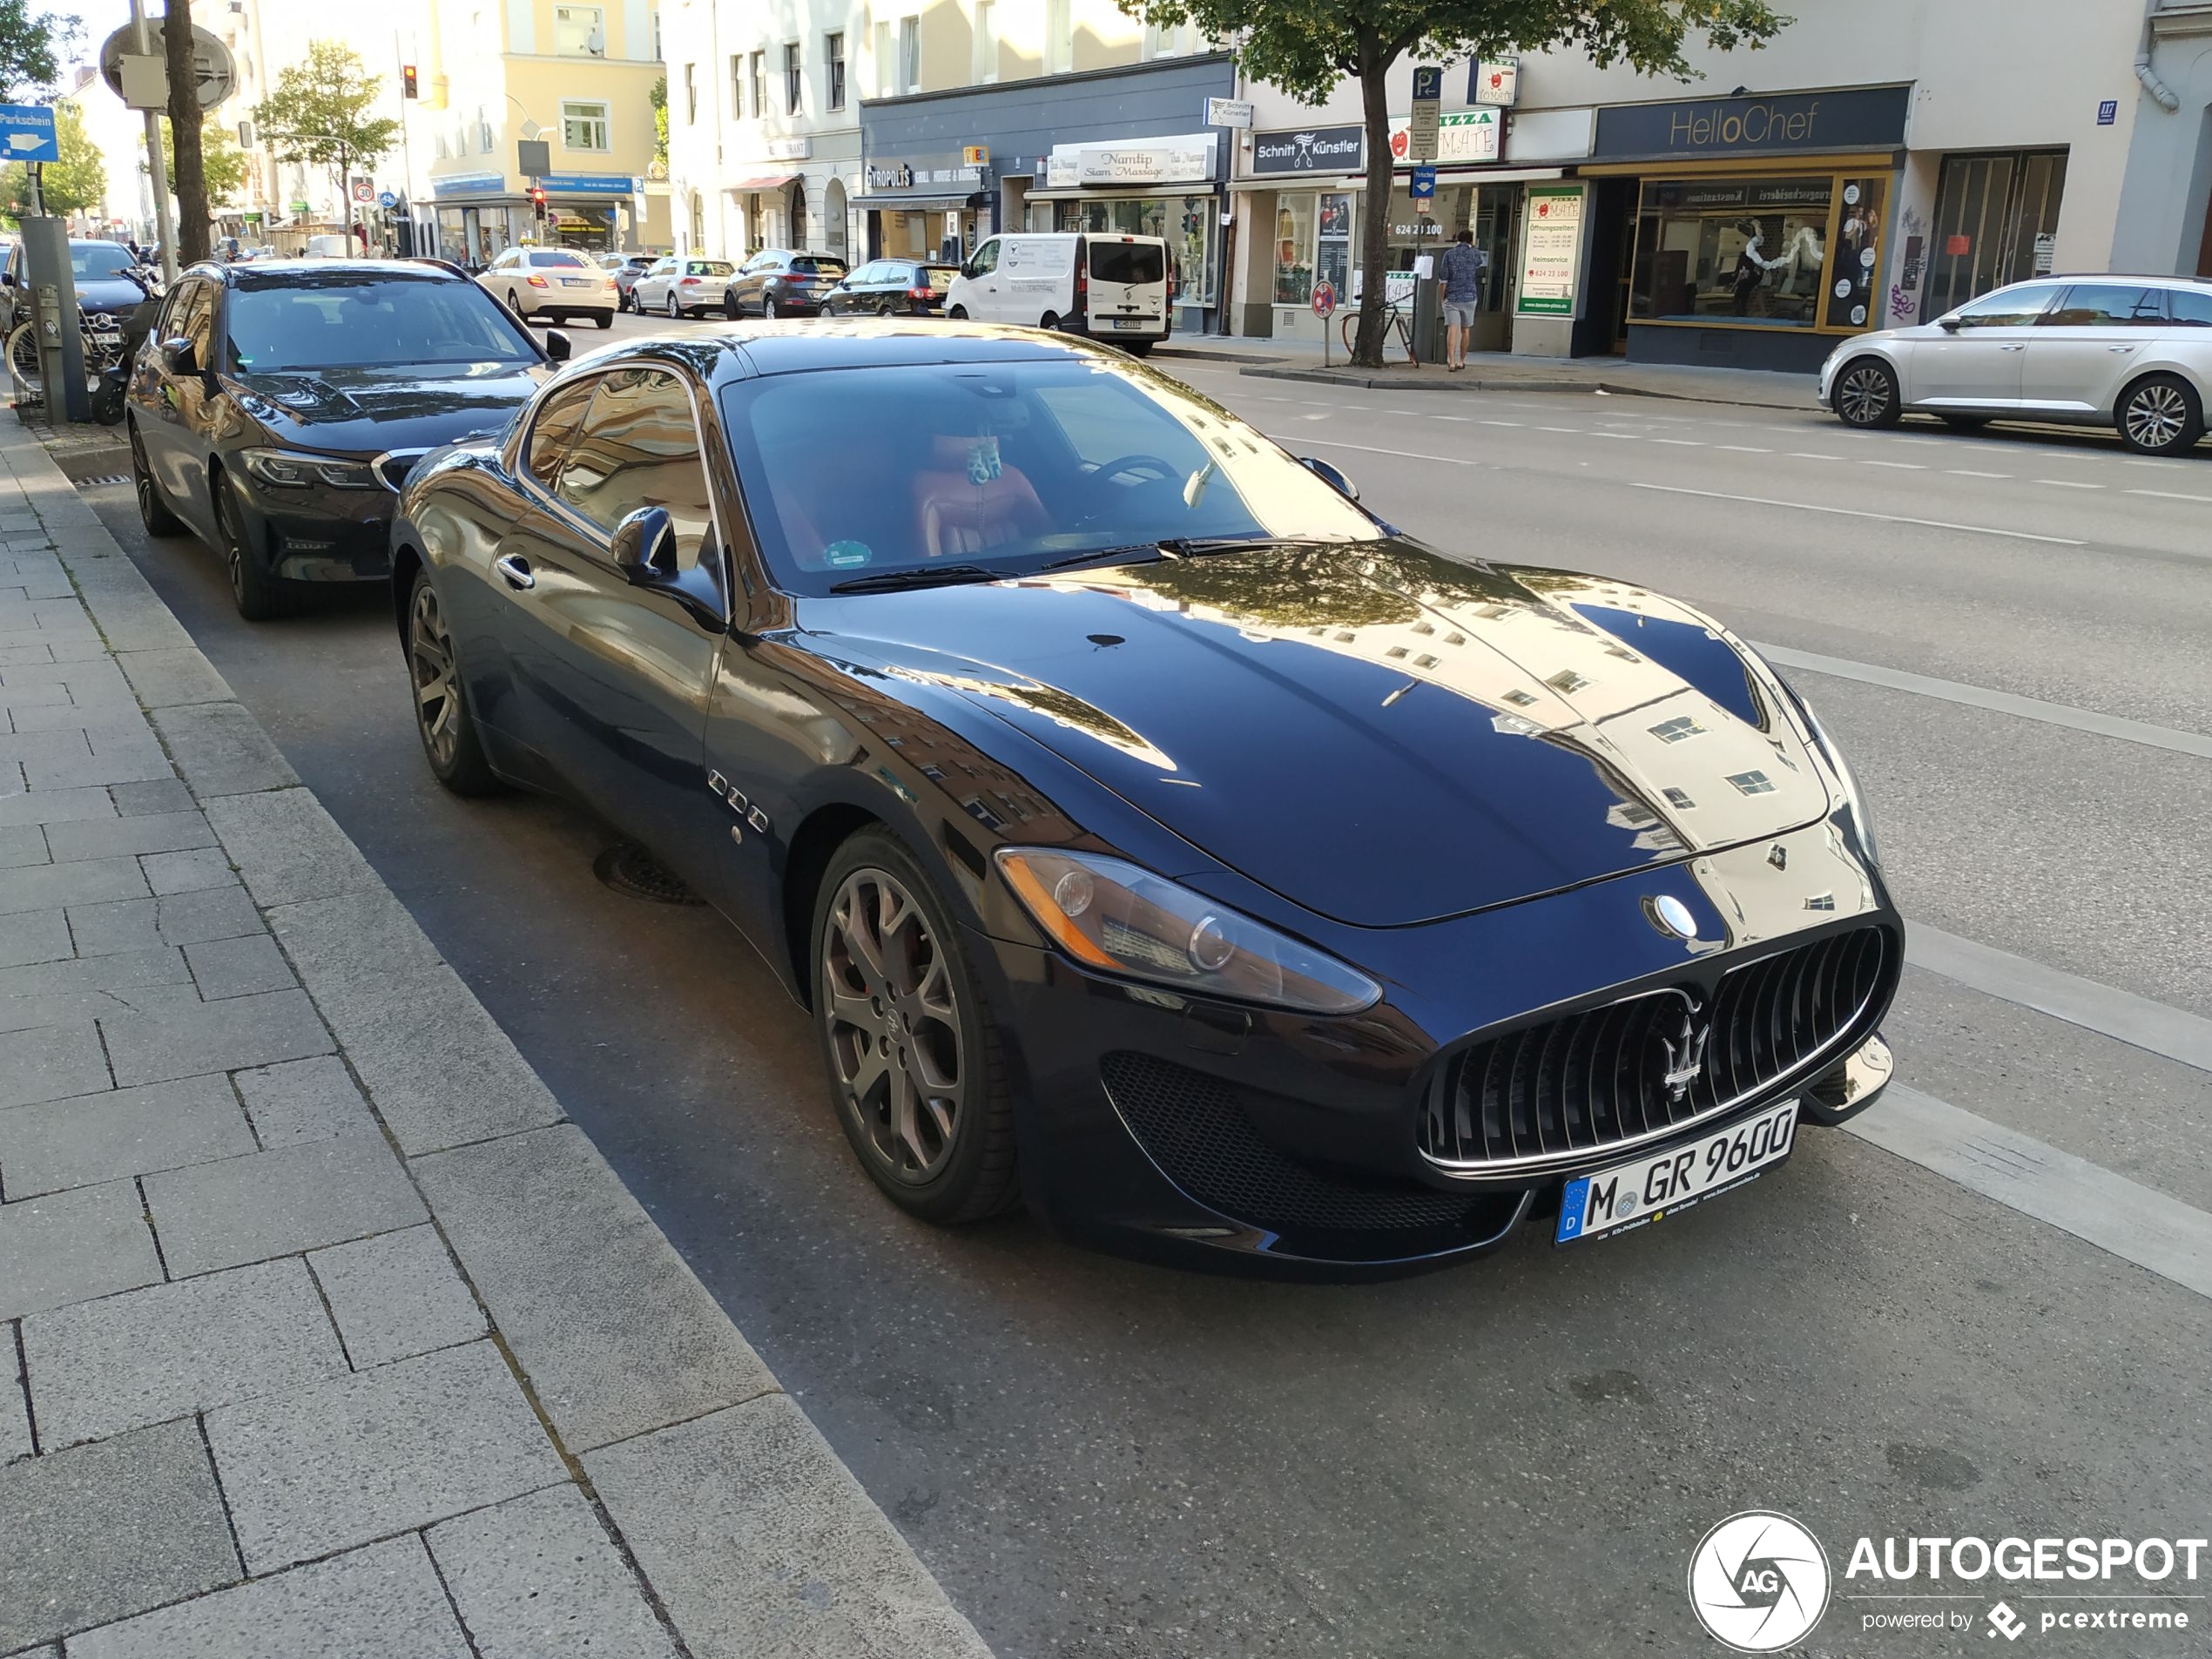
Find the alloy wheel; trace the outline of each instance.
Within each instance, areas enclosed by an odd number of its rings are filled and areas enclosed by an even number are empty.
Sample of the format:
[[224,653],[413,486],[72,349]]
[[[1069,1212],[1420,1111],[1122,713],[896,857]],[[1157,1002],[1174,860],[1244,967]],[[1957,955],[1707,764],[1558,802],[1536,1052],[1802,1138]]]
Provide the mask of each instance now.
[[968,1085],[952,968],[920,906],[900,880],[882,868],[864,867],[849,873],[835,894],[824,932],[820,968],[822,1008],[840,1099],[883,1172],[902,1184],[925,1184],[943,1170],[961,1129]]
[[2167,381],[2153,381],[2139,388],[2128,401],[2123,417],[2127,435],[2137,448],[2146,450],[2164,449],[2177,442],[2189,419],[2187,401],[2179,388]]
[[1888,410],[1891,395],[1889,378],[1885,371],[1877,366],[1867,362],[1848,369],[1837,393],[1839,413],[1851,424],[1868,425],[1877,423]]
[[667,295],[664,307],[666,315],[672,320],[680,318],[681,311],[675,294],[672,291]]
[[415,697],[415,711],[422,739],[441,770],[453,766],[460,736],[458,692],[450,637],[435,589],[426,579],[417,588],[409,617],[408,661]]
[[762,303],[762,314],[764,320],[776,319],[778,313],[775,300],[772,295],[764,296]]

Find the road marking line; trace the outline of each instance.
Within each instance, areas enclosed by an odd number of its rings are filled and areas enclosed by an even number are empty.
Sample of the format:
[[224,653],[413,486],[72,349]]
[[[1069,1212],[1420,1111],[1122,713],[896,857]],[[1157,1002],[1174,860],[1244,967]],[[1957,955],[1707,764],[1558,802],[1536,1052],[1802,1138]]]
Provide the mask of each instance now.
[[1970,988],[2203,1071],[2212,1072],[2212,1021],[1915,921],[1907,927],[1907,963]]
[[1772,449],[1753,446],[1730,444],[1722,444],[1714,447],[1723,450],[1742,453],[1762,454],[1772,454]]
[[2109,715],[2067,705],[1868,664],[1761,644],[1755,647],[1779,664],[1893,689],[2174,752],[2212,759],[2212,737]]
[[2202,1296],[2212,1298],[2212,1215],[2049,1144],[1903,1084],[1892,1084],[1871,1108],[1844,1126],[1866,1142],[2134,1264]]
[[2013,475],[2006,474],[1960,469],[1946,469],[1949,475],[1993,480],[2008,480]]
[[[1629,441],[1644,441],[1644,435],[1630,432],[1608,431],[1594,431],[1586,435]],[[1663,442],[1663,440],[1651,440],[1656,442]]]
[[1810,459],[1818,461],[1840,461],[1844,458],[1831,455],[1806,452],[1789,452],[1790,458]]
[[1583,428],[1570,428],[1550,426],[1539,426],[1535,429],[1548,433],[1582,435]]
[[1709,447],[1702,442],[1664,437],[1656,437],[1649,440],[1656,443],[1683,447]]
[[2052,544],[2077,547],[2086,545],[2082,540],[2052,536],[2003,529],[1767,498],[1631,481],[1629,488],[1700,497],[1791,509],[1821,514],[1848,516],[1994,536]]
[[2134,496],[2167,499],[2181,500],[2199,502],[2212,503],[2212,496],[2198,495],[2178,492],[2129,488],[2123,492]]
[[1453,415],[1432,415],[1430,418],[1447,421],[1465,422],[1469,421],[1473,417]]
[[1863,464],[1898,469],[1925,470],[1928,469],[1924,464],[1868,458],[1863,458]]
[[1480,423],[1492,426],[1518,428],[1524,426],[1526,423],[1512,421],[1492,419],[1481,419]]
[[1300,442],[1390,456],[1407,460],[1467,466],[1481,466],[1487,464],[1474,458],[1420,454],[1400,449],[1322,439],[1312,435],[1267,435],[1271,441],[1284,443]]
[[2085,489],[2101,489],[2106,486],[2093,482],[2038,478],[2030,482],[2048,487],[2068,488]]

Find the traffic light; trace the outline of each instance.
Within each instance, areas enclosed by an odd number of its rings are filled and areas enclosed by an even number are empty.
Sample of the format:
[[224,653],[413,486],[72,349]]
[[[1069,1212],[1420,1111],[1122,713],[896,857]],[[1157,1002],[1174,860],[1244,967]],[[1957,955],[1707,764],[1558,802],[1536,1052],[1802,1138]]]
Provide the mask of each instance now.
[[547,198],[545,190],[541,186],[532,186],[529,193],[536,218],[542,222],[547,215]]
[[415,64],[406,64],[401,66],[402,91],[403,98],[408,99],[419,98],[417,70]]

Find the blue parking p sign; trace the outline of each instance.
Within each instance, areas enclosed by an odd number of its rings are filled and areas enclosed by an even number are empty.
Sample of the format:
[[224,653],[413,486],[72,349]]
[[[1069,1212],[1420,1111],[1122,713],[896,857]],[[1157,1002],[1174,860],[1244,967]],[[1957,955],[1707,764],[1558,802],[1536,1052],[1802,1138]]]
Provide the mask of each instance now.
[[60,160],[55,112],[51,106],[0,105],[0,159],[26,162],[52,162]]

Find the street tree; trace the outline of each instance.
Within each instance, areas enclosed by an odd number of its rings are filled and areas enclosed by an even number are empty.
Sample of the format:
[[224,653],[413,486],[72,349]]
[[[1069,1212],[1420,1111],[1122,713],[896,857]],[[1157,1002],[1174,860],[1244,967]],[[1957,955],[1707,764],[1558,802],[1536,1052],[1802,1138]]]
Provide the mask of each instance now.
[[58,80],[61,64],[78,38],[79,25],[75,20],[45,12],[33,17],[26,0],[0,0],[0,93],[7,101],[24,102],[26,94]]
[[204,174],[199,98],[194,64],[191,0],[166,0],[163,34],[167,70],[169,116],[173,132],[169,182],[178,206],[176,253],[180,265],[206,260],[211,251],[211,219],[207,181]]
[[253,120],[272,155],[278,160],[327,168],[334,178],[345,211],[347,234],[350,239],[355,218],[347,181],[355,166],[372,166],[391,151],[400,137],[401,122],[373,112],[383,89],[350,46],[334,40],[311,40],[305,60],[282,69],[269,96],[254,105]]
[[[250,159],[238,145],[234,132],[217,117],[204,117],[201,125],[201,150],[203,174],[210,210],[228,202],[242,190],[249,176]],[[165,115],[160,125],[165,177],[175,179],[171,120]],[[142,161],[139,171],[146,171]]]
[[1344,78],[1357,81],[1361,95],[1367,170],[1361,221],[1361,303],[1354,361],[1367,368],[1380,366],[1385,327],[1384,278],[1393,166],[1386,83],[1393,68],[1409,56],[1433,62],[1576,46],[1599,68],[1623,62],[1646,75],[1689,76],[1682,44],[1693,29],[1716,50],[1762,45],[1788,23],[1764,0],[1119,0],[1123,10],[1148,24],[1168,27],[1193,23],[1211,37],[1230,42],[1244,71],[1308,104],[1321,104]]
[[[73,104],[64,101],[54,105],[60,159],[43,165],[40,176],[46,212],[60,215],[101,210],[105,204],[108,179],[102,152],[87,134],[81,112]],[[0,204],[8,204],[8,216],[15,220],[36,210],[28,166],[17,162],[0,169]]]

